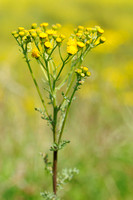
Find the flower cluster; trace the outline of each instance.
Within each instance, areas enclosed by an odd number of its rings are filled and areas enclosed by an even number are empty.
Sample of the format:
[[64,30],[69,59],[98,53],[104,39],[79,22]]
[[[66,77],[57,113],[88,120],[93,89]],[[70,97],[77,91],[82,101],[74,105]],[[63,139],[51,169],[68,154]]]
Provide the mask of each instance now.
[[84,27],[82,26],[78,26],[78,28],[74,30],[74,34],[72,34],[68,41],[67,46],[67,52],[71,55],[73,55],[77,53],[78,51],[82,50],[87,50],[89,48],[93,48],[106,41],[105,37],[102,36],[102,35],[104,32],[105,31],[98,26],[93,27],[95,28]]
[[[61,26],[60,24],[52,25],[52,28],[48,28],[49,24],[46,22],[40,24],[38,27],[36,23],[31,24],[31,29],[27,30],[23,27],[18,27],[18,31],[13,31],[12,34],[16,40],[20,43],[24,45],[24,44],[33,43],[32,56],[37,59],[39,58],[41,54],[45,53],[50,54],[52,50],[56,48],[58,46],[60,47],[65,37],[64,35],[58,32],[58,31]],[[89,49],[93,48],[105,42],[106,39],[101,35],[105,32],[99,26],[95,26],[94,28],[79,26],[74,30],[74,34],[72,34],[69,38],[67,42],[67,48],[66,50],[69,56],[74,55],[75,55],[80,51],[84,52],[85,53]],[[36,49],[33,47],[36,46]]]
[[[61,44],[65,38],[65,36],[64,35],[57,32],[58,30],[61,26],[60,24],[52,25],[52,28],[47,29],[49,24],[45,22],[45,23],[40,24],[39,28],[36,23],[34,23],[31,25],[31,29],[27,30],[23,27],[18,27],[18,29],[17,31],[13,31],[12,34],[16,40],[20,43],[24,45],[24,44],[33,43],[32,56],[37,59],[39,58],[41,54],[45,53],[49,54],[54,47],[56,46],[60,46]],[[34,44],[37,47],[35,48],[34,49]]]
[[87,67],[85,66],[80,66],[80,67],[75,70],[75,71],[77,75],[77,80],[79,84],[83,84],[84,83],[84,79],[87,77],[90,77],[91,73],[89,72]]

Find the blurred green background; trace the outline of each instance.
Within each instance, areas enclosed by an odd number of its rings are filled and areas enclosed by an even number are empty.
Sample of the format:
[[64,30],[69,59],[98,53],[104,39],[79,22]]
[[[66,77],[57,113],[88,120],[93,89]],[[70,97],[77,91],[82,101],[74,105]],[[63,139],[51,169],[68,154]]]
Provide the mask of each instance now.
[[64,137],[72,142],[60,153],[59,168],[66,167],[76,167],[80,169],[80,174],[74,178],[72,182],[65,186],[64,200],[133,200],[133,126],[132,122],[133,114],[133,52],[133,28],[132,24],[133,16],[133,1],[127,0],[100,0],[102,1],[95,0],[91,1],[85,0],[50,0],[46,1],[40,0],[21,0],[17,1],[13,0],[1,0],[0,3],[0,101],[0,200],[38,200],[42,198],[38,195],[45,190],[51,190],[51,179],[44,172],[43,160],[38,152],[47,152],[51,142],[52,135],[46,123],[41,119],[39,114],[34,111],[34,107],[40,107],[40,101],[34,86],[27,67],[10,32],[19,26],[23,26],[27,28],[34,22],[38,23],[47,22],[50,24],[59,23],[63,25],[64,34],[70,34],[77,25],[85,25],[90,26],[99,25],[105,30],[106,44],[103,45],[90,52],[84,62],[89,68],[92,74],[91,78],[83,85],[82,90],[79,90],[76,101],[72,105],[67,122],[64,134]]

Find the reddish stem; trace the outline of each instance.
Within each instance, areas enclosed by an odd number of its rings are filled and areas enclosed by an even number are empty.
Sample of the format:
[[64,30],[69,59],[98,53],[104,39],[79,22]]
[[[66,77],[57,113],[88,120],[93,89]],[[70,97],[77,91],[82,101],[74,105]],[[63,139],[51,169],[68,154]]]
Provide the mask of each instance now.
[[57,155],[58,151],[54,151],[53,154],[53,191],[56,196],[57,190]]

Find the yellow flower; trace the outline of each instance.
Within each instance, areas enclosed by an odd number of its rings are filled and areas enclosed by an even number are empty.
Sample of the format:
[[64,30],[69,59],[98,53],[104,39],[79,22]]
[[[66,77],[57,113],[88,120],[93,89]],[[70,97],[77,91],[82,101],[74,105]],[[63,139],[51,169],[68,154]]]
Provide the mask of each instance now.
[[88,70],[88,68],[83,66],[83,68],[82,68],[84,73],[86,73]]
[[61,43],[62,41],[62,39],[58,37],[57,36],[56,41],[57,43]]
[[100,34],[100,35],[104,33],[104,30],[100,28],[97,29],[98,34]]
[[57,33],[55,30],[49,29],[45,32],[49,35],[53,35]]
[[59,29],[58,28],[56,25],[52,25],[52,29],[55,30]]
[[38,35],[42,32],[40,28],[37,28],[36,31]]
[[83,33],[80,32],[76,33],[77,38],[78,37],[81,37],[83,35],[81,34]]
[[72,46],[77,45],[77,40],[72,38],[69,38],[67,44],[68,45],[74,45]]
[[20,37],[22,37],[26,34],[25,33],[24,31],[20,31],[19,33]]
[[12,31],[12,35],[18,34],[17,33],[17,31]]
[[44,43],[45,47],[48,49],[52,49],[53,47],[51,43],[47,41],[47,42]]
[[82,76],[80,77],[85,77],[85,74],[83,73],[79,74]]
[[77,46],[81,48],[82,48],[86,45],[82,42],[77,42]]
[[45,22],[45,23],[40,24],[41,27],[47,27],[49,24]]
[[37,48],[34,48],[32,51],[32,57],[36,58],[37,60],[40,56],[40,54]]
[[66,38],[65,35],[61,34],[60,33],[60,37],[64,40]]
[[39,32],[39,36],[42,40],[43,39],[47,37],[47,34],[43,32],[41,32],[40,34]]
[[100,37],[100,43],[104,43],[106,40],[106,38],[104,37]]
[[90,40],[87,40],[86,43],[88,46],[90,44]]
[[80,69],[76,69],[75,72],[79,74],[83,73],[82,72],[82,70]]
[[92,30],[92,28],[88,27],[85,29],[89,32],[93,31]]
[[24,27],[18,27],[19,32],[20,31],[23,31],[24,29]]
[[38,37],[37,36],[36,32],[32,32],[34,33],[31,33],[32,37],[34,38]]
[[55,25],[59,28],[61,28],[61,24],[58,23]]
[[82,26],[78,26],[78,29],[83,30],[85,28]]
[[37,24],[35,23],[34,22],[31,26],[32,29],[36,29],[37,28]]
[[16,33],[15,35],[14,33],[14,37],[17,38],[19,37],[19,34]]
[[91,74],[88,70],[86,73],[86,77],[87,75],[88,77],[92,75]]
[[69,45],[68,47],[67,45],[67,53],[71,55],[72,55],[76,54],[78,50],[77,46],[73,45]]

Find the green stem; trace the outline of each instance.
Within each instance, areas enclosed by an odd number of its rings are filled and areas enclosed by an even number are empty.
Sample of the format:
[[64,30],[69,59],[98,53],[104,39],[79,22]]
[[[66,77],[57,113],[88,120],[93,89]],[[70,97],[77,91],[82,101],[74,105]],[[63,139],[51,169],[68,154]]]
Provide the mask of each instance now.
[[68,60],[69,56],[69,54],[65,60],[64,60],[61,68],[55,80],[55,81],[58,80],[59,77],[65,65],[67,60]]
[[51,117],[49,115],[47,109],[42,96],[38,85],[33,73],[32,68],[31,68],[27,54],[25,54],[25,58],[30,72],[33,80],[38,93],[44,108],[46,113],[49,118]]
[[75,86],[72,94],[68,104],[66,112],[62,125],[61,130],[59,134],[58,144],[60,144],[60,143],[62,136],[65,124],[67,117],[70,107],[70,106],[72,102],[72,100],[76,91],[78,87],[78,81]]

